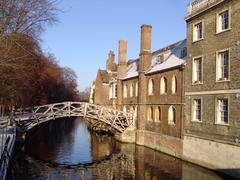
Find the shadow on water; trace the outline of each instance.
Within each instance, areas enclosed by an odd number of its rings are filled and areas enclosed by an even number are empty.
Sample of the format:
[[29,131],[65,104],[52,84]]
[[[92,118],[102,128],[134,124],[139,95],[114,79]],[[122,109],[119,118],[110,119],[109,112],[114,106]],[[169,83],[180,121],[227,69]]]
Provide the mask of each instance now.
[[132,144],[125,144],[117,142],[110,136],[99,136],[89,131],[85,123],[80,117],[76,119],[66,119],[45,124],[31,132],[28,136],[24,149],[18,147],[15,153],[14,160],[15,168],[13,168],[8,177],[9,180],[13,180],[15,175],[16,179],[30,180],[34,179],[59,180],[100,179],[104,180],[123,179],[135,179],[139,180],[148,179],[170,179],[205,180],[203,179],[212,180],[229,179],[229,177],[221,175],[201,167],[196,166],[192,164],[184,162],[178,159],[141,146],[136,146]]

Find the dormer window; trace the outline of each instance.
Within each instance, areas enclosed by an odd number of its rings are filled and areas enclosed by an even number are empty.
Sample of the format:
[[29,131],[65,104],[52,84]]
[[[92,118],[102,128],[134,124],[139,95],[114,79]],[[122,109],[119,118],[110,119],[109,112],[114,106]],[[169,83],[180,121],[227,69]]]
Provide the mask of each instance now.
[[159,63],[163,63],[165,59],[164,58],[164,54],[161,54],[157,56],[157,60]]

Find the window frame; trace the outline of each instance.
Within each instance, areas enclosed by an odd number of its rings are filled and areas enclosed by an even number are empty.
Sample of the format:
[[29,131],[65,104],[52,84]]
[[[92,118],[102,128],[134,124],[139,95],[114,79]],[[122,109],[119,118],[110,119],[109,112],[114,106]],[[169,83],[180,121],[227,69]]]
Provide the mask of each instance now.
[[149,106],[147,109],[147,121],[153,121],[154,119],[154,111],[152,106]]
[[[153,78],[149,78],[148,83],[148,96],[153,96],[154,94],[154,82]],[[150,89],[150,84],[152,87],[151,88],[153,89]],[[151,91],[150,92],[150,90],[151,90]]]
[[138,85],[139,86],[138,82],[139,81],[135,82],[135,96],[138,97],[138,87],[139,89]]
[[[226,48],[228,49],[224,49],[222,50],[216,51],[216,59],[215,57],[216,61],[215,59],[216,67],[216,82],[229,82],[230,80],[230,58],[231,60],[230,48]],[[220,60],[219,56],[221,53],[225,53],[223,52],[228,52],[228,76],[227,78],[221,77],[219,77],[219,73],[220,69],[219,70],[220,66],[219,64]]]
[[128,91],[127,93],[128,89],[127,91],[128,87],[126,81],[123,85],[123,98],[127,98],[128,96]]
[[[228,96],[225,96],[221,97],[216,97],[215,100],[215,124],[218,125],[229,126],[230,124],[230,117],[229,119],[230,115],[230,97]],[[228,114],[227,119],[228,117],[227,121],[228,119],[227,123],[223,122],[219,119],[219,101],[221,101],[222,100],[227,100],[228,104],[227,110]]]
[[[178,82],[176,75],[174,75],[172,76],[171,89],[171,93],[173,94],[177,94],[177,90],[178,90],[177,86]],[[173,87],[176,87],[175,88],[173,92]],[[174,83],[173,82],[174,79]],[[172,85],[174,84],[174,86]]]
[[[202,20],[204,19],[200,20],[194,23],[193,25],[192,40],[193,43],[196,42],[200,41],[204,39],[204,20]],[[202,37],[201,38],[197,38],[198,34],[197,29],[196,30],[197,25],[198,25],[201,24],[201,29],[202,27],[201,33],[202,31],[201,35]]]
[[[160,79],[160,95],[167,95],[168,89],[168,81],[166,77],[164,76],[163,75]],[[164,85],[164,91],[163,93],[163,89],[162,85]],[[163,82],[165,84],[162,84],[162,80]]]
[[[195,56],[197,57],[193,57],[192,60],[192,85],[199,85],[203,84],[203,56]],[[194,81],[194,80],[195,74],[194,76],[195,70],[195,62],[198,58],[199,60],[201,57],[201,81]]]
[[[177,114],[177,110],[175,106],[171,105],[170,107],[169,105],[168,112],[168,124],[171,125],[176,125]],[[171,120],[169,119],[170,109],[172,109],[172,114],[173,112],[172,116],[173,114],[173,120]],[[175,110],[175,119],[174,116],[174,108]]]
[[123,112],[127,112],[127,106],[125,104],[123,107]]
[[131,83],[130,86],[130,94],[129,92],[131,98],[132,96],[133,98],[133,90],[134,92],[133,87],[133,83]]
[[[217,13],[216,14],[216,34],[218,34],[231,30],[231,8],[229,7],[230,8],[226,8],[221,11]],[[220,27],[222,24],[220,22],[220,15],[224,13],[224,12],[228,11],[228,28],[226,29],[220,29]]]
[[[160,106],[156,106],[154,112],[154,121],[157,122],[161,122],[162,115],[162,111]],[[157,117],[156,115],[157,113]]]
[[[194,97],[193,99],[192,97],[191,108],[191,122],[193,122],[202,123],[203,121],[202,122],[203,108],[203,104],[202,97]],[[201,102],[200,107],[200,118],[201,116],[200,120],[199,120],[194,117],[195,113],[194,114],[195,108],[195,104],[193,103],[197,100],[200,100],[201,101],[200,104]]]

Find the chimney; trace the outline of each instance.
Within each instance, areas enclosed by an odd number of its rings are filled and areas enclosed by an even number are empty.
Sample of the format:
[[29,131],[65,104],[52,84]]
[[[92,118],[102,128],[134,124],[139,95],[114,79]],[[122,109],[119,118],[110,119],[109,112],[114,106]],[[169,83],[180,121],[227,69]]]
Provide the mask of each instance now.
[[140,54],[140,71],[144,72],[148,69],[150,68],[151,64],[151,38],[152,26],[150,25],[142,25],[141,28],[141,37]]
[[127,54],[127,41],[123,40],[120,40],[119,42],[118,57],[118,76],[119,78],[123,76],[123,74],[124,76],[127,70],[127,62],[126,60],[127,56],[126,58]]
[[107,71],[112,71],[114,64],[115,55],[113,51],[109,51],[108,56],[108,58],[106,66]]
[[127,63],[126,59],[127,53],[127,41],[123,40],[121,40],[119,41],[118,58],[118,62],[117,85],[117,109],[119,110],[123,110],[122,103],[123,105],[123,91],[122,93],[123,85],[121,79],[126,73],[127,71]]
[[140,52],[139,59],[140,57],[139,66],[139,75],[138,79],[139,87],[138,105],[137,122],[137,129],[144,130],[145,130],[146,126],[147,112],[147,105],[146,105],[148,101],[147,97],[148,91],[147,92],[148,83],[147,78],[145,74],[146,71],[150,68],[152,59],[151,48],[151,36],[152,26],[148,25],[142,25],[141,28],[141,39]]

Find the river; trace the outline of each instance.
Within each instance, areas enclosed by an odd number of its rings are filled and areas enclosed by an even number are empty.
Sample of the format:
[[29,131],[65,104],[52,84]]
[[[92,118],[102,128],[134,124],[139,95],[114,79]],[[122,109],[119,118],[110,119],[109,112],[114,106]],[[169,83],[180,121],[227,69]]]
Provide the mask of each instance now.
[[27,136],[26,143],[24,147],[17,146],[7,180],[21,179],[28,180],[87,180],[98,179],[104,180],[133,179],[140,180],[144,179],[148,180],[169,179],[206,180],[216,180],[230,178],[204,168],[182,161],[178,159],[145,147],[128,144],[120,143],[114,140],[114,138],[108,135],[98,135],[89,131],[83,119],[79,118],[75,119],[68,119],[68,118],[50,122],[33,129]]

